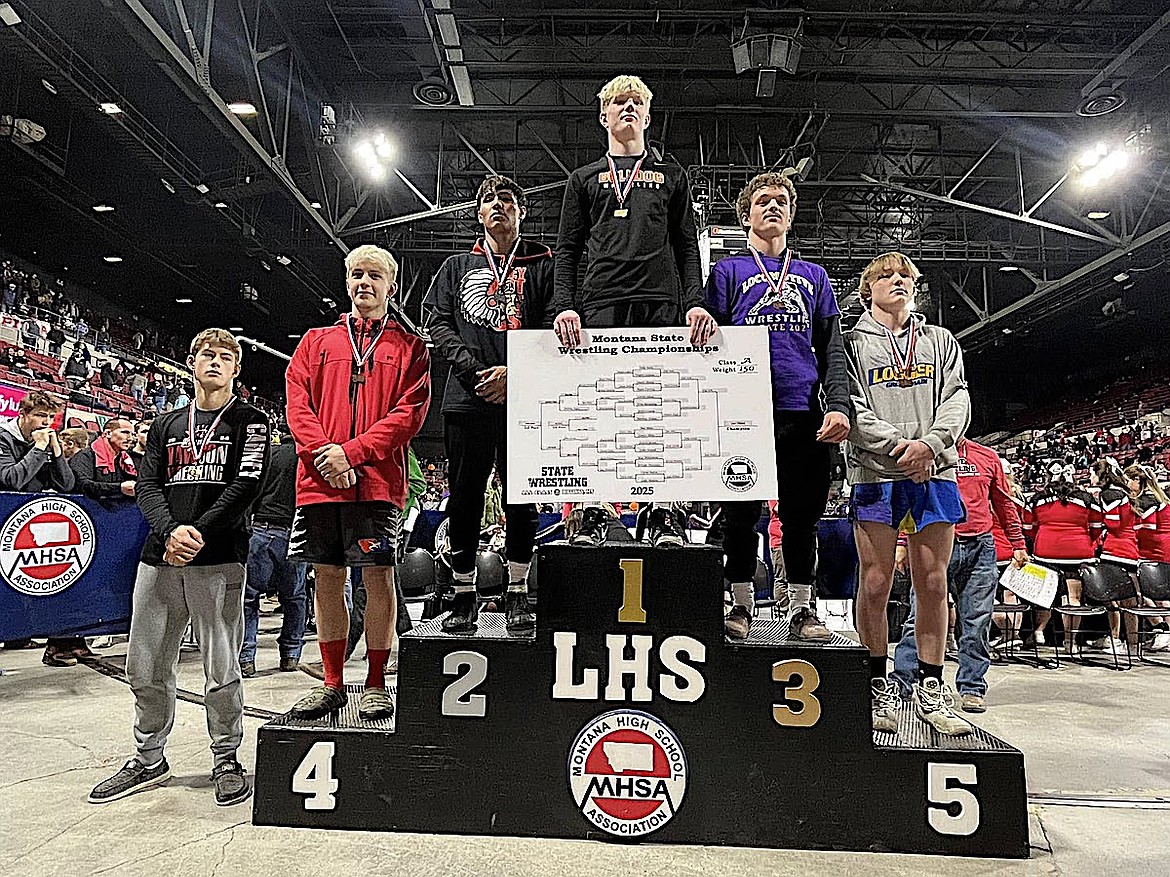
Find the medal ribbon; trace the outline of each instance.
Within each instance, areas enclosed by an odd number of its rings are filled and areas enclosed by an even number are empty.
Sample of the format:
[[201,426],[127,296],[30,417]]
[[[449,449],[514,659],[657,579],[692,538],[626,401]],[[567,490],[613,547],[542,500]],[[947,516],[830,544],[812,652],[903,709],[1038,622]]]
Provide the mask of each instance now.
[[639,157],[632,170],[629,177],[623,185],[618,184],[618,172],[612,156],[607,153],[606,158],[613,185],[613,190],[619,209],[623,208],[640,170],[646,157],[645,152]]
[[189,406],[188,429],[188,438],[191,450],[197,463],[202,459],[223,417],[236,401],[236,397],[234,395],[219,412],[207,429],[202,443],[196,444],[196,406],[193,401]]
[[346,326],[354,363],[354,374],[360,374],[364,371],[366,363],[372,356],[377,343],[385,329],[387,317],[383,317],[376,335],[373,335],[364,352],[360,351],[353,330],[352,314],[346,314]]
[[500,257],[502,269],[497,268],[496,259],[485,238],[483,245],[484,252],[495,282],[497,291],[503,293],[505,284],[517,254],[522,239],[518,236],[506,258]]
[[892,360],[895,367],[903,377],[908,378],[910,368],[913,364],[917,338],[916,325],[915,321],[911,317],[908,333],[908,338],[905,355],[900,349],[895,334],[886,328],[886,334],[890,343]]
[[771,274],[766,267],[759,252],[749,244],[749,249],[758,268],[777,302],[782,299],[782,291],[788,275],[791,261],[791,250],[786,247],[783,265],[778,282],[773,281]]

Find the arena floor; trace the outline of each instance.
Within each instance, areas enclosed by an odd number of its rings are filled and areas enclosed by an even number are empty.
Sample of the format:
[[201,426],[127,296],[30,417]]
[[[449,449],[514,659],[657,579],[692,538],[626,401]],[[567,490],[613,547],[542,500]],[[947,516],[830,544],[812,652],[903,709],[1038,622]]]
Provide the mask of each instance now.
[[[990,674],[989,710],[979,724],[1024,750],[1032,796],[1076,796],[1092,807],[1036,800],[1031,807],[1032,859],[1025,861],[960,859],[883,854],[819,853],[703,847],[631,846],[594,842],[318,831],[252,827],[250,803],[229,809],[214,806],[203,709],[196,703],[180,702],[168,754],[175,775],[167,785],[102,807],[86,804],[88,789],[116,769],[131,752],[132,699],[124,682],[86,666],[53,670],[40,664],[40,651],[0,652],[0,733],[6,741],[6,776],[0,787],[0,870],[6,875],[224,875],[322,873],[440,875],[720,874],[1013,875],[1166,875],[1170,863],[1170,668],[1144,666],[1127,672],[1065,664],[1059,671],[995,665]],[[248,707],[282,711],[310,681],[306,675],[276,672],[275,617],[263,616],[258,676],[245,682]],[[203,690],[198,654],[183,653],[179,684],[190,692]],[[260,718],[247,718],[242,761],[251,770]],[[111,665],[122,666],[125,645],[102,652]],[[317,658],[315,644],[307,644],[305,659]],[[1138,810],[1124,803],[1135,798],[1147,806]]]

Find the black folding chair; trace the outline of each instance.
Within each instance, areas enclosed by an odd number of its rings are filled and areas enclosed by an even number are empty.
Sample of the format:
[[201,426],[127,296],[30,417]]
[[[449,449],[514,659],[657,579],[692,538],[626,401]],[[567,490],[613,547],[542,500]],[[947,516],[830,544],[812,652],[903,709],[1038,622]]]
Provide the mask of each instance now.
[[[1086,563],[1081,565],[1079,572],[1082,585],[1082,606],[1059,605],[1052,608],[1065,619],[1072,617],[1082,618],[1108,615],[1108,604],[1136,597],[1136,590],[1131,578],[1126,570],[1115,564]],[[1070,658],[1075,641],[1077,659],[1085,664],[1092,663],[1084,658],[1083,646],[1070,634],[1067,622],[1065,626]],[[1114,670],[1121,670],[1115,640],[1109,636]]]
[[[1140,597],[1156,601],[1170,601],[1170,563],[1142,561],[1137,567],[1138,583],[1138,590]],[[1170,615],[1170,608],[1139,606],[1132,607],[1122,607],[1120,612],[1139,619]],[[1163,666],[1170,666],[1166,662],[1154,661],[1144,657],[1144,649],[1141,635],[1139,630],[1136,649],[1138,661]]]

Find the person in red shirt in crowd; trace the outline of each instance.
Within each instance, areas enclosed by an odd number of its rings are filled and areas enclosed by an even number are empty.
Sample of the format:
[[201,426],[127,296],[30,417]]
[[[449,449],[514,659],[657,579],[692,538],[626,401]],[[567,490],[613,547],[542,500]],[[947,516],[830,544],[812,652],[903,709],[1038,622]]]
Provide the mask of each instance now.
[[286,373],[287,421],[298,450],[295,510],[287,559],[314,564],[316,575],[316,622],[325,678],[323,687],[314,689],[292,707],[291,716],[306,719],[323,718],[348,703],[342,675],[349,632],[349,613],[345,601],[346,568],[360,566],[367,595],[365,622],[368,669],[358,714],[364,721],[391,717],[394,706],[384,679],[396,614],[394,566],[407,492],[409,443],[422,427],[430,401],[429,358],[424,341],[388,315],[388,299],[396,292],[397,263],[389,252],[370,244],[353,249],[346,257],[346,282],[353,309],[332,326],[310,329],[298,345]]
[[[1033,496],[1027,506],[1024,527],[1033,537],[1033,555],[1037,563],[1055,569],[1062,579],[1057,594],[1065,593],[1071,606],[1081,606],[1080,564],[1095,561],[1097,541],[1104,527],[1102,511],[1095,498],[1072,483],[1065,475],[1061,474],[1052,477],[1044,488]],[[1036,644],[1044,644],[1044,628],[1051,616],[1050,610],[1037,610],[1035,636]],[[1080,618],[1069,615],[1066,646],[1071,652]]]
[[[948,568],[948,586],[957,608],[959,666],[957,680],[961,708],[968,712],[983,712],[987,688],[986,675],[990,666],[989,633],[998,579],[993,528],[998,520],[1012,549],[1011,561],[1021,568],[1028,560],[1020,520],[1000,458],[994,450],[964,438],[956,444],[958,459],[956,470],[958,487],[967,515],[966,520],[955,525],[955,542]],[[918,654],[915,633],[916,600],[912,592],[910,614],[904,625],[902,637],[895,650],[893,677],[906,697],[917,678]]]
[[[1130,499],[1138,494],[1138,482],[1128,478],[1113,458],[1103,458],[1094,463],[1090,471],[1092,484],[1099,487],[1098,502],[1103,512],[1104,534],[1100,548],[1100,561],[1122,567],[1136,582],[1136,571],[1140,558],[1136,526],[1137,516]],[[1111,610],[1109,614],[1110,634],[1115,641],[1115,645],[1120,645],[1120,613]],[[1136,619],[1126,615],[1127,633],[1135,634]]]
[[[1170,498],[1159,484],[1155,473],[1148,467],[1134,463],[1125,470],[1124,475],[1134,486],[1135,497],[1133,501],[1139,560],[1166,563],[1170,562]],[[1161,651],[1170,649],[1170,630],[1164,617],[1154,622],[1155,639],[1149,650]],[[1159,605],[1170,605],[1164,602]]]

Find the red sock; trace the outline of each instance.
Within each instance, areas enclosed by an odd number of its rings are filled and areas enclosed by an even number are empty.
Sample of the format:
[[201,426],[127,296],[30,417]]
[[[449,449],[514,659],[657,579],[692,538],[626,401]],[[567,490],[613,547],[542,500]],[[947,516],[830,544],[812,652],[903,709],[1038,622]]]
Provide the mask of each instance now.
[[324,686],[340,691],[344,690],[343,674],[347,642],[346,638],[332,641],[319,642],[319,646],[325,675]]
[[366,682],[366,688],[386,688],[385,679],[385,670],[388,660],[390,649],[379,649],[367,648],[367,655],[368,668]]

